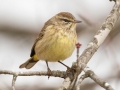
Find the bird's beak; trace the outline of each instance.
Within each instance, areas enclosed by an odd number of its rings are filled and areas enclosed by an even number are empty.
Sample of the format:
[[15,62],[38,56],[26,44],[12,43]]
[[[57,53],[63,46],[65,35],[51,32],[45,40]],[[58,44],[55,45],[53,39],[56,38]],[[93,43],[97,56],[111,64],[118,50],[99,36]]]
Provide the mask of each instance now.
[[74,23],[81,23],[83,21],[75,20]]

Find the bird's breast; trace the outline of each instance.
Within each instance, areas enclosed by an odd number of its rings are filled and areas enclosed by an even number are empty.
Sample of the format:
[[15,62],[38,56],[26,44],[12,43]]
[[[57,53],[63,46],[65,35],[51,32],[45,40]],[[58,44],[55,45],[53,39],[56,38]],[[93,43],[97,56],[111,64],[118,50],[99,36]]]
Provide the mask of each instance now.
[[[53,34],[49,35],[45,36],[47,37],[42,38],[42,40],[37,43],[36,52],[36,53],[39,58],[40,59],[49,61],[53,62],[66,59],[67,58],[71,55],[75,48],[76,40],[76,32],[65,32],[61,30],[61,31],[56,32],[52,35]],[[49,32],[49,34],[51,33],[53,32]]]

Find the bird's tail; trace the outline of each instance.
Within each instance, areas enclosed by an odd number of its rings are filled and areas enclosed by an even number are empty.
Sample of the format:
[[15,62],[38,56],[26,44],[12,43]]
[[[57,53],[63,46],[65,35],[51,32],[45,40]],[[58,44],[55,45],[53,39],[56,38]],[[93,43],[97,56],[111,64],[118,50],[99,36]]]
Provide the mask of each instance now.
[[33,67],[33,66],[39,61],[34,59],[35,56],[34,56],[30,58],[26,61],[26,62],[20,65],[19,68],[24,68],[29,69]]

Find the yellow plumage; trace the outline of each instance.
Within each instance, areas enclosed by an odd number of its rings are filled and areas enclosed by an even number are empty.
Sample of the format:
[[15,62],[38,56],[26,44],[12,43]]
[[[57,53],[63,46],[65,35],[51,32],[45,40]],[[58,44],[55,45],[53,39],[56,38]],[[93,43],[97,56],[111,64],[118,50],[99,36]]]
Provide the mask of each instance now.
[[38,61],[39,60],[36,54],[32,57],[34,61]]

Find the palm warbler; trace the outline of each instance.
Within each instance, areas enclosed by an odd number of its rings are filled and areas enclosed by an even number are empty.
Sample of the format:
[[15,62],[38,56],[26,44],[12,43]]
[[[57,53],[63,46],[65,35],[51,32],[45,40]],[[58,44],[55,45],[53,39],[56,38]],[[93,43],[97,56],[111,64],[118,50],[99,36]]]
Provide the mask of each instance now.
[[39,35],[35,41],[33,46],[31,50],[30,59],[29,59],[24,63],[21,66],[20,64],[20,68],[24,68],[29,69],[35,65],[39,60],[45,60],[47,65],[47,68],[48,72],[51,71],[48,65],[48,61],[51,62],[58,62],[66,66],[68,66],[64,64],[59,60],[64,60],[70,56],[71,56],[72,52],[74,51],[77,38],[76,31],[76,23],[80,23],[82,21],[79,21],[75,20],[74,16],[70,13],[66,12],[61,12],[54,16],[46,22]]

